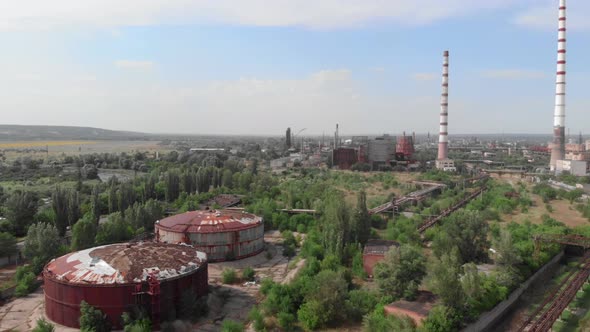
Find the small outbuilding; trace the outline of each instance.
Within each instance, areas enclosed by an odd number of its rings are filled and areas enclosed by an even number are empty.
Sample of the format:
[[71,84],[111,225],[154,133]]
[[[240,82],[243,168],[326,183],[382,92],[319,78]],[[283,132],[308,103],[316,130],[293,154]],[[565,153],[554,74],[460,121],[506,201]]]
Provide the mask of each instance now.
[[364,269],[366,273],[369,277],[373,277],[373,270],[375,265],[379,262],[383,260],[386,252],[392,247],[399,247],[399,243],[395,241],[384,240],[380,240],[372,239],[367,242],[364,248],[363,255],[363,263]]

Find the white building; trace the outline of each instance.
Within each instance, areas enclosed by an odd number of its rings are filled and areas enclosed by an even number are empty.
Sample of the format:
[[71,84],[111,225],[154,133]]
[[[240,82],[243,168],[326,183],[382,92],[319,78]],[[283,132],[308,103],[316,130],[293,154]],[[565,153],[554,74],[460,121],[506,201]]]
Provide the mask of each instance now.
[[587,171],[587,166],[588,166],[586,161],[570,160],[556,160],[556,167],[555,171],[557,175],[561,174],[562,172],[566,171],[573,175],[578,176],[586,176],[588,172]]
[[435,163],[435,167],[440,170],[447,171],[456,171],[456,168],[453,160],[449,159],[443,159],[439,160],[436,160]]

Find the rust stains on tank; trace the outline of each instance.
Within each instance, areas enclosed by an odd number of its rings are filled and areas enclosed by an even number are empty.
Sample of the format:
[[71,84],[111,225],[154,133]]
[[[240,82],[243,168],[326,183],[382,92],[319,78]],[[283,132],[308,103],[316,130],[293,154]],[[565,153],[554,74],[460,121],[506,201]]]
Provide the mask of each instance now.
[[163,280],[183,275],[195,270],[207,261],[206,255],[187,245],[175,245],[153,242],[140,242],[132,244],[114,244],[83,250],[60,257],[49,263],[45,268],[45,276],[64,282],[79,284],[116,284],[135,283],[145,281],[150,273],[155,274],[159,280]]
[[165,218],[157,222],[158,228],[168,231],[183,233],[188,232],[209,233],[241,230],[256,227],[262,223],[262,218],[253,214],[247,213],[241,211],[227,210],[200,210],[198,211],[191,211]]

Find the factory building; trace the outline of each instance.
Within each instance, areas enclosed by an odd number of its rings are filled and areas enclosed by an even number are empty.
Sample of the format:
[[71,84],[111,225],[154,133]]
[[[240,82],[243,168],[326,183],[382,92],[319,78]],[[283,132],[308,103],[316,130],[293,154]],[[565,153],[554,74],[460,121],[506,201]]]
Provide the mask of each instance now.
[[363,253],[363,266],[366,273],[369,277],[373,277],[373,270],[376,264],[384,259],[385,255],[390,248],[399,246],[399,242],[384,240],[378,240],[372,239],[367,242],[364,248]]
[[333,155],[332,156],[333,166],[339,169],[343,170],[347,170],[351,168],[355,164],[359,161],[358,155],[358,151],[356,148],[348,147],[339,147],[332,151]]
[[403,136],[397,137],[396,152],[396,159],[399,160],[408,161],[412,160],[412,157],[415,151],[414,145],[415,141],[414,136],[406,136],[404,131]]
[[381,165],[390,165],[391,161],[395,161],[395,150],[396,146],[395,141],[393,137],[389,135],[384,135],[368,141],[368,159],[371,164],[373,164],[373,167]]
[[261,217],[241,211],[229,210],[200,210],[187,212],[165,218],[155,223],[156,240],[160,242],[173,243],[184,243],[192,245],[197,249],[206,253],[209,261],[221,261],[239,259],[255,255],[264,250],[264,223]]
[[590,151],[586,149],[586,145],[581,143],[569,143],[565,145],[565,160],[586,161],[590,161]]
[[586,176],[588,173],[588,162],[580,160],[557,160],[555,169],[556,175],[558,175],[564,172],[568,172],[573,175],[578,176]]
[[116,330],[122,328],[121,315],[135,308],[143,308],[148,312],[156,330],[161,321],[179,309],[181,295],[192,291],[197,298],[208,293],[208,275],[206,254],[190,246],[148,242],[107,245],[67,254],[52,261],[46,265],[43,272],[45,297],[45,311],[48,318],[56,323],[73,328],[79,328],[80,303],[84,301],[103,312]]

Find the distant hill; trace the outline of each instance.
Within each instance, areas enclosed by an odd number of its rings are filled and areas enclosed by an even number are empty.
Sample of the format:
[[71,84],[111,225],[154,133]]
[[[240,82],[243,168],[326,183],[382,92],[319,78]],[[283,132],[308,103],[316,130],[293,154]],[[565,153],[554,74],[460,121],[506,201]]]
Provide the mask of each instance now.
[[0,140],[49,140],[47,139],[56,140],[147,140],[156,138],[150,134],[122,131],[117,131],[88,127],[62,126],[44,126],[22,125],[0,125]]

